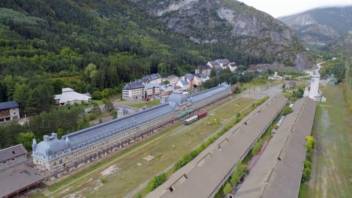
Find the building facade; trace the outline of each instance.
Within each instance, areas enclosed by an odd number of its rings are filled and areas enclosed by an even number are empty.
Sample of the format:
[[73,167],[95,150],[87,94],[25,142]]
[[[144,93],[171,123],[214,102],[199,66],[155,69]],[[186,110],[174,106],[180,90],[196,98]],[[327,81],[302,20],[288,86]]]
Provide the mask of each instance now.
[[127,100],[143,100],[144,98],[144,86],[143,82],[139,80],[140,81],[137,81],[131,82],[125,85],[122,91],[122,99]]
[[112,152],[116,151],[144,138],[153,133],[159,128],[173,122],[177,119],[178,110],[178,106],[185,102],[192,104],[192,109],[195,110],[209,104],[216,102],[222,98],[229,96],[232,93],[231,88],[228,84],[223,84],[216,87],[187,97],[182,100],[177,100],[170,99],[167,103],[156,106],[131,115],[104,123],[66,135],[60,138],[54,132],[50,136],[45,135],[42,142],[37,143],[34,139],[32,147],[33,151],[32,153],[33,161],[39,169],[50,172],[53,175],[58,175],[64,172],[69,171],[105,156]]
[[2,122],[6,122],[8,121],[20,119],[20,114],[19,107],[18,103],[13,101],[8,101],[10,102],[6,102],[0,103],[0,123]]

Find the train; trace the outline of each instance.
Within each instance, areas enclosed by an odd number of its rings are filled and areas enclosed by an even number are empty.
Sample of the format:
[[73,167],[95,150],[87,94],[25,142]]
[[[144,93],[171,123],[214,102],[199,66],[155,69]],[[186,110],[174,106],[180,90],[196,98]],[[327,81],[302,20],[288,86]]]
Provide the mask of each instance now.
[[198,112],[197,114],[190,117],[184,120],[184,124],[187,125],[189,125],[207,116],[209,114],[205,111],[200,111],[202,112]]

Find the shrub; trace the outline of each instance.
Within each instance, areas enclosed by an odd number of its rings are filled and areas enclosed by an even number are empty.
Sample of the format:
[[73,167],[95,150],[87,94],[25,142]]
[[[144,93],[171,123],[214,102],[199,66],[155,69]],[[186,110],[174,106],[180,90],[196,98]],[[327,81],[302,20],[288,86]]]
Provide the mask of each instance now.
[[285,116],[293,112],[293,109],[291,107],[287,106],[286,105],[282,111],[282,115]]
[[239,163],[234,170],[232,174],[230,179],[230,183],[234,186],[238,184],[243,176],[247,173],[247,166],[245,164]]
[[224,187],[223,190],[223,192],[225,195],[231,193],[233,188],[234,187],[230,184],[232,183],[227,182]]
[[167,180],[167,175],[164,173],[163,173],[159,175],[154,177],[149,183],[148,186],[148,191],[150,192],[157,188],[159,186]]

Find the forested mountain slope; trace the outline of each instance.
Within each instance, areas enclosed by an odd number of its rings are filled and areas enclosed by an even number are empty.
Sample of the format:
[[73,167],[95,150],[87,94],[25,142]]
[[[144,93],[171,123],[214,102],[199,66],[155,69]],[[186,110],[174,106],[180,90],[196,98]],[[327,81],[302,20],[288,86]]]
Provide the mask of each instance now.
[[[28,114],[35,113],[49,109],[53,94],[59,92],[62,87],[69,86],[79,91],[92,93],[108,88],[118,88],[124,83],[149,73],[158,72],[162,74],[180,74],[194,70],[195,65],[202,64],[213,58],[225,57],[244,65],[248,64],[279,61],[291,66],[296,63],[300,66],[305,66],[305,60],[301,57],[302,48],[295,38],[293,33],[282,23],[267,15],[234,0],[178,0],[174,1],[150,0],[43,0],[0,0],[0,101],[16,99]],[[90,62],[94,64],[87,67]]]

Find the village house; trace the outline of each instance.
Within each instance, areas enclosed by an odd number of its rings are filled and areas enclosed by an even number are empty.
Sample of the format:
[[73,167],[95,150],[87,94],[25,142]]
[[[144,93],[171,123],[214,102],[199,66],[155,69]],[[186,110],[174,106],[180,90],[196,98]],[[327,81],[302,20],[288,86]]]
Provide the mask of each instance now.
[[[235,72],[237,68],[236,64],[235,62],[231,62],[227,59],[216,59],[218,60],[210,61],[206,64],[212,69],[214,69],[218,71],[221,70],[229,69],[231,72]],[[209,74],[210,76],[210,73]]]
[[18,103],[13,101],[8,101],[10,102],[4,102],[0,103],[0,123],[3,122],[11,121],[12,120],[16,120],[20,119],[20,114],[19,107]]
[[82,94],[75,91],[71,88],[63,88],[62,90],[62,94],[57,95],[56,94],[54,98],[56,102],[56,104],[61,105],[68,105],[79,104],[83,103],[88,102],[91,100],[91,96],[88,94]]
[[207,63],[206,65],[202,65],[198,66],[196,70],[195,69],[195,74],[199,76],[210,77],[212,69],[212,67],[210,67]]
[[161,91],[160,90],[160,84],[154,83],[149,83],[144,86],[144,98],[145,100],[149,100],[156,97],[157,96],[159,96]]
[[193,88],[199,87],[200,86],[202,82],[200,78],[198,76],[191,74],[187,74],[181,77],[180,78],[176,85],[176,88],[178,88],[182,90],[189,90]]
[[142,81],[141,80],[137,80],[129,83],[124,86],[122,93],[122,99],[127,100],[143,100],[144,98],[144,85]]
[[275,72],[274,75],[268,77],[268,80],[283,80],[283,77],[279,75],[278,76],[278,72]]
[[167,83],[168,81],[170,85],[175,86],[179,80],[179,79],[180,78],[175,75],[172,75],[168,76],[169,77],[163,79],[163,82],[167,81]]

